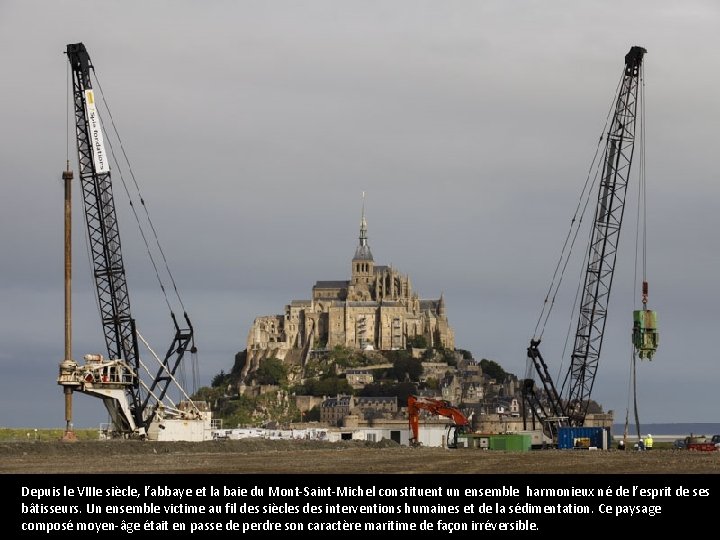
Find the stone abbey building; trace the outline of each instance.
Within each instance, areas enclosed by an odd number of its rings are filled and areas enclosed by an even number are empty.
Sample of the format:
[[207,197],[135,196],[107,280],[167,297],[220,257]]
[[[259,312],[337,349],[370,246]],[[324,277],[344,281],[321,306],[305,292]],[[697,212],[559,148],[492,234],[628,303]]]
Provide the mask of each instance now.
[[375,264],[367,239],[367,225],[363,208],[358,245],[351,263],[350,280],[317,281],[313,287],[311,300],[292,300],[285,308],[284,314],[257,317],[248,335],[247,345],[248,363],[257,365],[260,360],[273,357],[284,359],[289,354],[303,361],[311,349],[331,349],[338,345],[361,350],[389,350],[406,348],[409,340],[417,336],[424,336],[428,346],[455,349],[454,334],[448,322],[442,293],[438,299],[421,299],[412,289],[410,279],[392,267]]

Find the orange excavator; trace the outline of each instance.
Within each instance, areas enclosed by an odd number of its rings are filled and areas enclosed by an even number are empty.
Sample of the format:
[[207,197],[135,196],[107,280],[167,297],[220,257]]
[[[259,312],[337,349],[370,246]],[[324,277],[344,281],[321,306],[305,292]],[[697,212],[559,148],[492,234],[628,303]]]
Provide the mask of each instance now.
[[408,410],[409,424],[411,435],[410,442],[410,446],[420,446],[419,437],[419,419],[420,411],[424,410],[436,415],[451,418],[453,423],[447,426],[447,435],[446,439],[448,448],[457,448],[457,438],[459,434],[466,433],[470,430],[470,418],[466,417],[459,409],[451,405],[449,401],[411,395],[408,398]]

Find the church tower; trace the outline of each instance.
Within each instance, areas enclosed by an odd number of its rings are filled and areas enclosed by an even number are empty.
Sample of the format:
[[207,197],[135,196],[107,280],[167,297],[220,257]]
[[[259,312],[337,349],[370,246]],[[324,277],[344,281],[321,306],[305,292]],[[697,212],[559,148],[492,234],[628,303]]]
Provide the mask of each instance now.
[[374,260],[367,241],[367,224],[364,212],[364,201],[365,195],[363,191],[363,198],[360,229],[359,244],[356,249],[352,261],[351,286],[360,296],[365,297],[369,300],[370,286],[375,282],[374,269]]

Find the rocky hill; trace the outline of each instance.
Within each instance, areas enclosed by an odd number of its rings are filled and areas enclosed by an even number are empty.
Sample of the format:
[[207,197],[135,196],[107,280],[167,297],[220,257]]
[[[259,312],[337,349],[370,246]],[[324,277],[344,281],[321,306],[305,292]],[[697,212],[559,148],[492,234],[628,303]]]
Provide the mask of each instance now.
[[406,403],[409,394],[441,395],[451,402],[476,407],[492,407],[501,402],[506,403],[516,396],[519,387],[516,376],[508,373],[496,362],[485,359],[476,362],[470,351],[422,348],[410,348],[406,350],[381,351],[371,350],[362,351],[336,346],[333,350],[313,350],[303,365],[300,354],[288,354],[282,359],[268,358],[252,366],[247,360],[247,351],[239,351],[229,372],[222,371],[213,377],[210,387],[202,387],[193,398],[210,402],[215,416],[222,419],[225,426],[233,427],[237,425],[254,426],[274,422],[280,424],[319,419],[319,404],[324,397],[346,395],[378,397],[395,396],[399,405]]

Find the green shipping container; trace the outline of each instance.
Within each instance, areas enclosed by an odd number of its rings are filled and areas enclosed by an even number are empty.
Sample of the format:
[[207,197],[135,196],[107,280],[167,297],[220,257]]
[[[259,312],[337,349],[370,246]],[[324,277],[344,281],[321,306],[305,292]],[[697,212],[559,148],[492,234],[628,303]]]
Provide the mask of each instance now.
[[529,451],[531,448],[531,436],[528,434],[498,434],[489,436],[489,450],[515,451],[522,452]]

